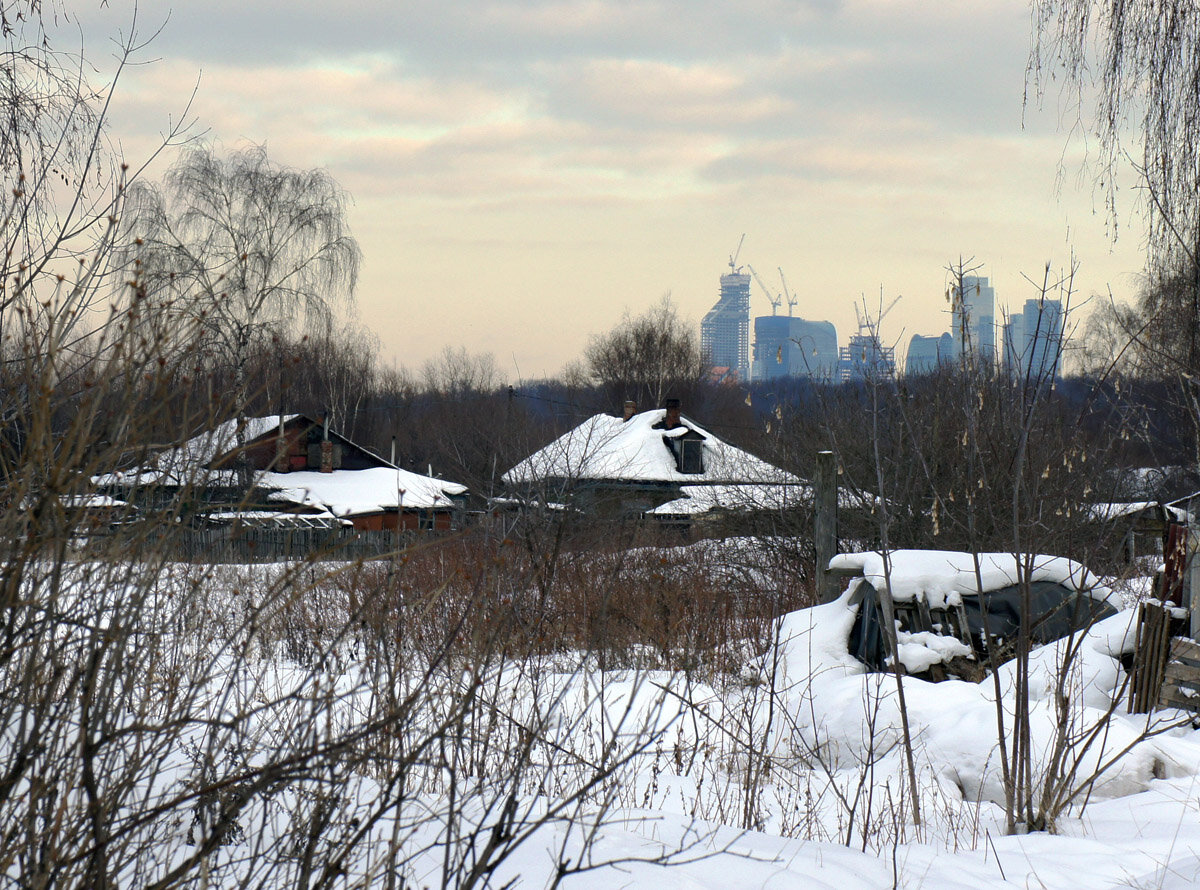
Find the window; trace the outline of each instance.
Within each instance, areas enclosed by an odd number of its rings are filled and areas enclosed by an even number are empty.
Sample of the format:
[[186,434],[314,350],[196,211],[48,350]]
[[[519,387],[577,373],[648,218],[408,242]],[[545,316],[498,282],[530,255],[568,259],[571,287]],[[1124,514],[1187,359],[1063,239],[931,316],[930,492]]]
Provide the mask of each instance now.
[[699,439],[684,439],[679,440],[679,450],[677,454],[677,465],[680,472],[687,474],[700,474],[704,472],[703,457],[703,441]]

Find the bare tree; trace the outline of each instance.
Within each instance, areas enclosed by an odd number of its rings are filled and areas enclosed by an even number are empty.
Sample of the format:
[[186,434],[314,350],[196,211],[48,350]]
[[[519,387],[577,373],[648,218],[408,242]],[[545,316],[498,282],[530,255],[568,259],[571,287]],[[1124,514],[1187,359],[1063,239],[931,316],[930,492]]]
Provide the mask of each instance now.
[[[1158,268],[1169,269],[1185,256],[1194,268],[1200,228],[1200,200],[1195,186],[1200,180],[1200,92],[1197,88],[1197,73],[1200,69],[1200,13],[1189,0],[1145,0],[1099,4],[1083,0],[1037,0],[1033,5],[1034,40],[1029,71],[1038,90],[1044,78],[1055,78],[1061,71],[1080,96],[1097,89],[1093,127],[1099,138],[1100,184],[1106,191],[1111,211],[1115,209],[1114,175],[1131,148],[1140,159],[1139,168],[1149,195],[1151,264]],[[1127,146],[1130,131],[1137,146]]]
[[[100,151],[104,103],[83,85],[70,94],[19,96],[32,102],[31,133],[57,134],[64,146],[0,168],[7,191],[4,263],[6,343],[0,409],[8,442],[0,469],[0,821],[0,858],[10,885],[39,888],[188,887],[487,886],[529,839],[558,851],[551,868],[559,879],[598,864],[587,853],[615,799],[620,771],[655,744],[656,713],[608,713],[612,732],[600,749],[585,730],[597,697],[571,695],[572,678],[538,658],[532,643],[521,653],[502,648],[506,598],[530,585],[499,570],[499,559],[431,581],[414,566],[303,561],[288,566],[240,568],[168,562],[179,515],[173,504],[152,512],[96,495],[93,482],[175,418],[170,388],[185,384],[206,343],[229,330],[210,328],[244,292],[189,289],[253,276],[261,259],[249,249],[220,267],[186,266],[183,281],[170,280],[170,266],[135,265],[103,315],[85,311],[110,295],[115,258],[137,258],[118,225],[126,191],[120,160]],[[39,45],[38,4],[0,0],[6,60],[24,73],[16,46]],[[296,283],[284,275],[257,305],[265,312]],[[61,124],[75,114],[93,124],[78,135]],[[41,204],[38,190],[56,181],[68,187]],[[501,680],[520,661],[522,692]],[[266,319],[252,311],[240,318],[252,331]],[[88,67],[50,72],[65,82]],[[185,300],[211,297],[208,310]],[[189,432],[176,420],[175,441]]]
[[675,394],[685,398],[694,395],[708,372],[709,364],[701,350],[697,331],[680,317],[668,293],[643,314],[635,317],[627,311],[619,324],[606,334],[593,337],[585,351],[584,368],[587,377],[602,388],[608,401],[616,408],[625,400],[633,400],[646,407],[660,405],[667,395]]
[[235,372],[236,403],[244,406],[249,400],[248,364],[254,350],[266,344],[272,334],[289,331],[304,323],[328,326],[336,302],[352,298],[362,254],[346,223],[347,196],[326,170],[297,170],[273,164],[262,146],[250,146],[220,158],[210,147],[191,148],[169,169],[162,189],[145,184],[131,190],[126,227],[125,263],[147,291],[166,301],[172,311],[195,320],[203,328],[211,348],[229,360]]
[[503,383],[493,353],[471,353],[464,347],[446,346],[438,355],[425,361],[419,371],[420,383],[426,392],[452,398],[469,394],[494,392]]

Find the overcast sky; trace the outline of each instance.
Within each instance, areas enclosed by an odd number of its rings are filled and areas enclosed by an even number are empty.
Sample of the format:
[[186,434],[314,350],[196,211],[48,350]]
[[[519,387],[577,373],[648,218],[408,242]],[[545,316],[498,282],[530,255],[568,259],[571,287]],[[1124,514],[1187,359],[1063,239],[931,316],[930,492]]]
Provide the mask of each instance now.
[[[354,198],[350,222],[365,254],[357,310],[390,359],[413,368],[448,345],[493,352],[512,381],[555,374],[627,309],[638,314],[667,292],[696,324],[716,299],[719,275],[745,232],[739,264],[750,263],[776,291],[782,266],[803,318],[833,320],[843,343],[855,328],[855,303],[900,300],[883,324],[883,337],[904,346],[912,334],[947,331],[945,266],[960,255],[976,258],[996,286],[998,303],[1019,309],[1048,261],[1060,269],[1077,257],[1081,292],[1128,296],[1137,288],[1143,242],[1129,194],[1119,204],[1120,238],[1112,244],[1101,196],[1082,167],[1087,140],[1069,137],[1074,115],[1052,94],[1041,107],[1023,107],[1030,36],[1029,10],[1020,0],[974,2],[791,0],[633,0],[442,0],[307,2],[300,0],[140,0],[137,27],[144,34],[163,28],[142,58],[158,60],[125,72],[117,91],[112,130],[132,158],[146,150],[199,86],[190,110],[198,129],[225,147],[263,142],[276,163],[326,167]],[[88,2],[80,23],[91,54],[103,62],[108,36],[130,27],[132,2],[112,0],[103,8]],[[752,315],[771,314],[767,297],[754,286]]]

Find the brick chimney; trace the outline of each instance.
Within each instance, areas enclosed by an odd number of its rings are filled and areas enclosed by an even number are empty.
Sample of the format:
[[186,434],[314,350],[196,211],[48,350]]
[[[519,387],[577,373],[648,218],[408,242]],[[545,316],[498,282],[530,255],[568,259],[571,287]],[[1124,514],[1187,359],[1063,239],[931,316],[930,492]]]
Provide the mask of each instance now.
[[626,422],[630,420],[637,412],[637,403],[632,400],[625,400],[623,407],[623,421]]
[[664,425],[666,429],[673,429],[681,424],[681,404],[679,398],[669,398],[664,401],[665,414]]
[[278,434],[276,440],[276,449],[274,465],[274,471],[280,473],[287,473],[290,469],[290,465],[288,453],[288,443],[284,429],[284,419],[281,413],[279,420]]
[[321,462],[320,463],[320,472],[325,473],[333,473],[333,444],[329,439],[329,416],[327,411],[323,416],[323,437],[320,447]]

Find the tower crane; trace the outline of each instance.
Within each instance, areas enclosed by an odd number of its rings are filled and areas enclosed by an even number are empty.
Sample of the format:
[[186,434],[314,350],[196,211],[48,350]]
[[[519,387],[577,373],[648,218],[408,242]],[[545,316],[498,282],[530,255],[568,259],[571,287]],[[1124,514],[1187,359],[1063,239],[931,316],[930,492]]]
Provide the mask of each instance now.
[[864,331],[872,336],[875,336],[882,321],[902,298],[902,295],[898,295],[873,319],[867,317],[864,310],[860,310],[859,304],[855,304],[855,312],[860,334]]
[[752,265],[746,265],[752,276],[766,295],[772,307],[772,315],[775,316],[779,307],[782,302],[782,296],[778,295],[773,296]]
[[777,267],[779,272],[783,288],[783,293],[787,300],[789,310],[788,315],[793,316],[793,311],[798,302],[798,298],[789,292],[784,274],[781,267]]
[[745,237],[745,233],[742,233],[738,246],[734,253],[730,257],[729,262],[729,266],[731,270],[731,274],[740,274],[740,267],[736,266],[736,260],[740,254],[740,251],[744,242]]

